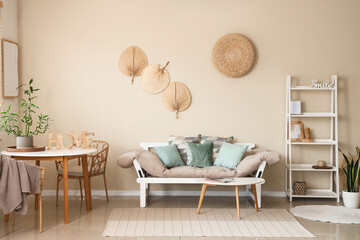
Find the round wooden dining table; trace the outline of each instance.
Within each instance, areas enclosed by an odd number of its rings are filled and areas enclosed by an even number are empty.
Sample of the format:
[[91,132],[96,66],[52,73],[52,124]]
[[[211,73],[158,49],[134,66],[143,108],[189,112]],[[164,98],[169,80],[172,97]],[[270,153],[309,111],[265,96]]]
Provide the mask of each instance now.
[[[67,149],[65,150],[50,150],[35,152],[14,152],[2,151],[1,154],[8,156],[16,160],[35,160],[37,166],[40,166],[40,161],[59,161],[63,163],[63,178],[64,212],[64,222],[65,224],[69,223],[68,204],[68,160],[77,158],[81,158],[82,162],[82,167],[84,179],[84,183],[86,203],[86,207],[87,211],[90,211],[92,207],[91,204],[91,191],[89,179],[88,174],[88,170],[87,155],[94,153],[98,150],[96,149]],[[38,208],[38,199],[36,199],[35,208]]]

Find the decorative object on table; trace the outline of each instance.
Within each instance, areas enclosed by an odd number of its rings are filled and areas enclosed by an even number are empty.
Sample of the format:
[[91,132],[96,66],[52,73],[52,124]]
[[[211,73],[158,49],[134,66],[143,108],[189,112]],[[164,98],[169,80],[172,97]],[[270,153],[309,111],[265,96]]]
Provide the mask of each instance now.
[[[341,206],[319,205],[306,205],[302,206],[297,206],[289,210],[294,216],[315,221],[325,222],[329,223],[346,224],[360,224],[360,209],[352,209]],[[346,238],[349,239],[356,239],[354,238]]]
[[305,138],[300,141],[305,142],[314,142],[314,141],[311,137],[311,133],[310,128],[305,128]]
[[216,43],[212,51],[212,61],[216,69],[226,76],[233,77],[240,77],[246,74],[251,68],[253,64],[255,57],[255,53],[254,48],[252,44],[248,38],[240,34],[232,33],[233,34],[228,34],[220,38]]
[[[91,148],[92,138],[90,138],[94,136],[94,133],[91,133],[86,131],[82,131],[79,138],[77,135],[76,131],[71,131],[71,134],[64,134],[61,132],[57,131],[55,135],[54,136],[54,132],[49,132],[48,143],[48,147],[49,149],[53,148],[53,145],[56,144],[56,148],[57,150],[64,149],[71,149],[78,148],[87,149]],[[65,145],[65,143],[64,139],[68,139],[68,146]],[[56,135],[55,139],[54,138]]]
[[326,82],[318,83],[316,79],[314,79],[313,78],[311,87],[314,88],[330,88],[330,89],[334,88],[334,83],[330,83],[329,80],[324,81]]
[[159,64],[151,64],[146,67],[143,71],[141,78],[141,82],[143,90],[148,93],[151,94],[158,94],[164,91],[169,84],[170,82],[170,77],[169,73],[166,68],[168,66],[169,62],[169,60],[163,67]]
[[[18,113],[11,113],[11,104],[6,111],[1,112],[1,121],[0,130],[8,134],[13,134],[16,138],[16,148],[33,148],[33,136],[40,134],[44,134],[49,128],[51,119],[48,115],[44,115],[42,114],[38,115],[36,120],[33,119],[32,115],[36,114],[35,110],[40,108],[34,104],[33,101],[37,96],[33,96],[34,92],[41,90],[33,87],[33,79],[31,79],[28,84],[26,89],[24,89],[24,94],[26,97],[26,99],[21,99],[20,104],[20,108],[23,113],[21,118]],[[33,123],[32,121],[37,121],[37,125],[33,131],[29,130]],[[25,130],[23,132],[20,128],[19,124],[21,121],[24,125]],[[19,88],[23,87],[25,84],[19,86]]]
[[[88,155],[87,159],[89,166],[88,164],[89,169],[88,173],[89,181],[90,183],[92,177],[103,175],[106,197],[107,201],[109,200],[108,195],[105,174],[107,162],[109,146],[107,142],[99,140],[93,140],[91,144],[91,148],[97,149],[97,152]],[[68,179],[78,179],[79,181],[81,197],[81,201],[83,198],[82,187],[81,180],[84,180],[83,167],[81,166],[77,166],[73,167],[69,167],[68,172]],[[57,171],[57,181],[56,202],[56,206],[58,206],[58,200],[59,184],[63,177],[63,166],[61,162],[55,160],[55,164]]]
[[18,148],[15,146],[9,146],[11,147],[6,147],[6,151],[9,152],[33,152],[44,151],[47,149],[43,146],[34,146],[31,148]]
[[301,114],[301,101],[290,101],[290,114]]
[[343,197],[343,199],[345,207],[354,208],[359,208],[360,204],[360,195],[359,188],[360,182],[359,178],[360,172],[360,151],[359,147],[356,147],[356,156],[352,156],[350,155],[349,157],[342,152],[340,148],[339,149],[340,153],[342,154],[344,159],[346,162],[346,168],[342,168],[346,176],[347,180],[347,189],[342,191]]
[[136,46],[132,46],[124,50],[120,57],[119,62],[119,66],[120,70],[124,75],[132,77],[131,78],[131,83],[133,84],[135,76],[136,77],[141,76],[142,72],[147,65],[148,64],[148,60],[146,55],[144,51],[140,48]]
[[291,127],[290,134],[291,142],[300,142],[305,139],[304,132],[304,126],[303,122],[299,121],[291,121]]
[[332,169],[332,166],[327,166],[327,164],[325,160],[318,160],[316,165],[313,165],[312,168],[317,169]]
[[184,83],[180,82],[176,81],[178,82],[174,82],[170,83],[163,93],[162,98],[162,102],[165,108],[176,113],[176,119],[180,118],[179,117],[178,113],[184,111],[190,107],[191,103],[191,94],[190,92]]
[[305,181],[295,181],[293,184],[293,194],[296,195],[306,195],[307,187],[307,185]]
[[17,98],[19,95],[17,89],[19,85],[18,59],[18,44],[15,42],[3,39],[2,42],[2,63],[3,71],[2,75],[3,79],[2,83],[3,85],[2,93],[4,98]]

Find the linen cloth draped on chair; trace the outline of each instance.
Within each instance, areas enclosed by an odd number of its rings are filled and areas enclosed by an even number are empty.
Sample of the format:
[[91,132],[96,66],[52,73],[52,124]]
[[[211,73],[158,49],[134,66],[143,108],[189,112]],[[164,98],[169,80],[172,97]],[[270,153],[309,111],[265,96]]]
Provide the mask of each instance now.
[[19,212],[20,214],[25,215],[28,208],[27,199],[27,195],[34,195],[38,197],[40,209],[39,216],[40,214],[40,232],[42,232],[42,200],[41,193],[42,191],[45,173],[45,169],[37,166],[3,156],[0,156],[0,206],[3,210],[6,223],[9,219],[9,215],[12,211],[12,224],[15,224],[15,211]]
[[[97,152],[88,156],[87,158],[89,169],[88,168],[89,178],[90,182],[92,177],[97,176],[103,175],[106,197],[108,202],[108,193],[107,189],[105,173],[108,155],[109,145],[106,141],[98,140],[93,140],[89,147],[93,148],[97,148]],[[78,166],[69,166],[68,175],[68,179],[78,179],[80,187],[81,199],[83,199],[82,187],[81,180],[83,180],[83,175],[82,166],[80,166],[80,160]],[[58,200],[59,184],[63,177],[62,166],[62,162],[55,162],[56,167],[57,171],[57,183],[56,202],[56,206],[58,206]]]

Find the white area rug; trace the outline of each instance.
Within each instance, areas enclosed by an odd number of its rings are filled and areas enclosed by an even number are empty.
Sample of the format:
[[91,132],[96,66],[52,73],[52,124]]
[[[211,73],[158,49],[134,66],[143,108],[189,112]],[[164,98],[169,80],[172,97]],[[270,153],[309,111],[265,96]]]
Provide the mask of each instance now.
[[346,208],[342,206],[317,205],[305,205],[303,206],[298,206],[291,209],[290,212],[295,216],[300,217],[306,219],[318,221],[323,222],[335,223],[348,224],[360,224],[360,209],[356,209]]
[[201,209],[201,213],[197,216],[195,208],[116,208],[111,213],[105,230],[102,235],[109,237],[138,236],[188,236],[245,237],[316,237],[306,229],[285,209],[261,209],[259,213],[254,209],[241,209],[241,220],[237,219],[236,209]]

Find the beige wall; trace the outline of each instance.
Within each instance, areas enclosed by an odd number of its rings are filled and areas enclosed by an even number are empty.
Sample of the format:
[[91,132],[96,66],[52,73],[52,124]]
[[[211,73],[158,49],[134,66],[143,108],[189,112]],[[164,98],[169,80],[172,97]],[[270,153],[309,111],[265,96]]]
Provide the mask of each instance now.
[[[17,0],[3,0],[3,8],[1,9],[2,29],[2,38],[11,41],[18,42],[18,16],[17,12],[18,8]],[[11,145],[15,145],[15,139],[13,136],[5,134],[6,133],[1,133],[0,149],[3,149],[7,146]],[[10,105],[14,112],[17,112],[18,108],[18,99],[10,98],[5,98],[3,104],[3,109],[7,109]]]
[[[341,147],[347,150],[359,143],[360,64],[360,1],[348,0],[289,1],[283,0],[244,1],[230,0],[226,1],[154,0],[149,1],[91,0],[62,1],[48,0],[19,0],[19,38],[21,50],[21,79],[25,81],[35,77],[35,85],[41,88],[38,104],[43,112],[50,114],[54,121],[51,129],[65,132],[87,130],[94,131],[99,139],[110,141],[109,167],[107,177],[111,190],[138,190],[133,169],[124,170],[116,166],[116,157],[124,151],[138,147],[139,142],[150,141],[165,141],[170,134],[193,136],[199,133],[220,136],[235,136],[237,141],[254,142],[258,147],[270,149],[284,154],[285,75],[291,74],[308,85],[314,77],[323,80],[330,78],[331,74],[338,74],[340,83],[339,99],[340,125],[339,131]],[[122,75],[118,68],[118,60],[122,51],[130,45],[140,46],[146,53],[150,62],[163,64],[170,61],[168,68],[172,81],[182,81],[188,86],[194,101],[188,110],[180,114],[180,119],[176,121],[174,113],[169,112],[161,105],[161,95],[148,95],[141,88],[138,77],[132,87],[129,78]],[[257,56],[255,66],[249,74],[241,78],[229,78],[222,75],[212,66],[211,51],[218,38],[232,32],[244,34],[252,40],[256,48]],[[264,190],[282,191],[284,187],[284,159],[279,164],[267,168],[265,174],[266,182]],[[319,130],[314,129],[315,137],[326,133],[321,128],[329,123],[315,122],[311,127],[319,126]],[[48,173],[46,189],[55,189],[55,176]],[[308,97],[318,107],[328,106],[313,96]],[[96,179],[93,188],[102,188],[102,179]],[[38,144],[46,144],[46,137],[35,137]],[[299,156],[307,156],[307,151],[300,151]],[[320,157],[316,156],[307,161],[315,161]],[[54,172],[54,166],[49,163],[50,171]],[[315,183],[322,182],[314,175]],[[166,189],[179,189],[167,185]]]

